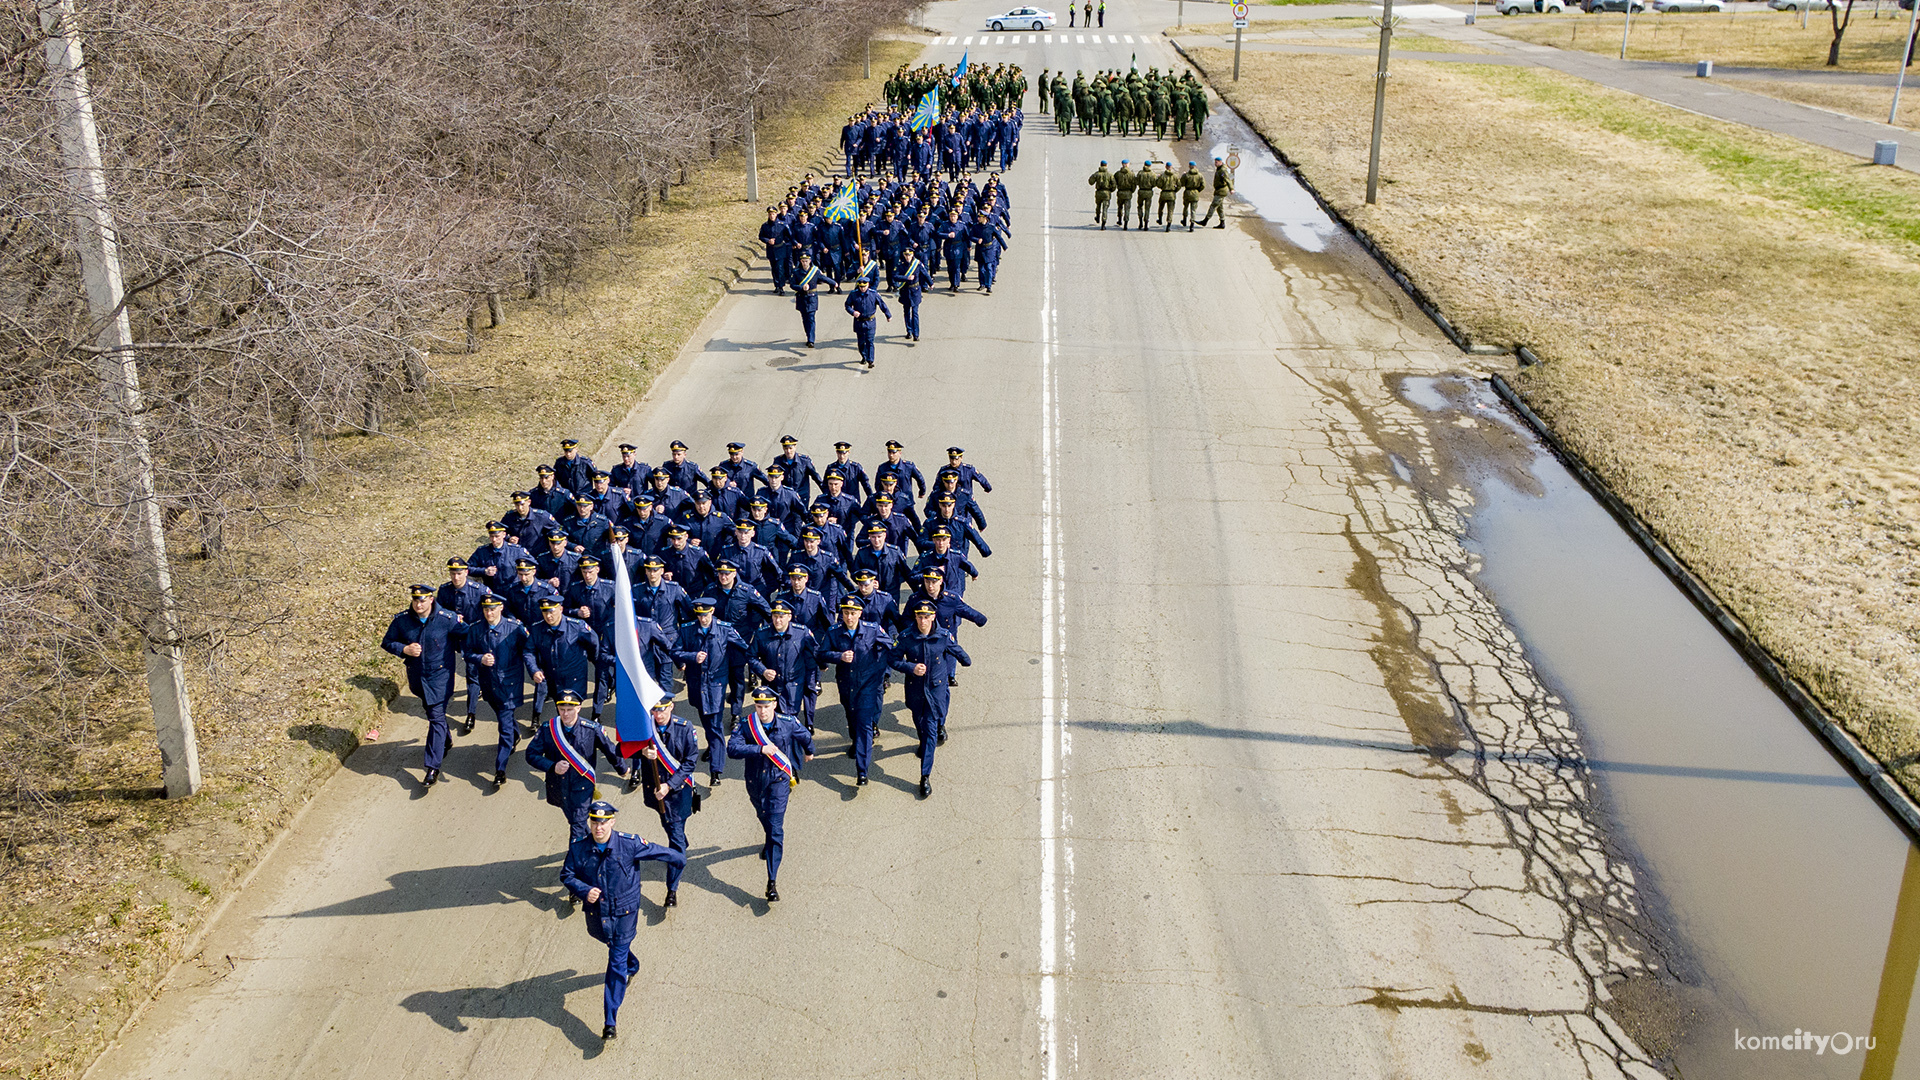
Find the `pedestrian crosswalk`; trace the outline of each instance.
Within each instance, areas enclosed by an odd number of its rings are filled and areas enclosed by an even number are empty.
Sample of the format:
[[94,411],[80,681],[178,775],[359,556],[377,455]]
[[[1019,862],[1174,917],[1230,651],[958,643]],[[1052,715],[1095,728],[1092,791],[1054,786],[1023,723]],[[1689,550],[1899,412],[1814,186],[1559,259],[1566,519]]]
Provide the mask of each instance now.
[[970,46],[974,45],[1041,44],[1058,44],[1130,44],[1145,43],[1148,39],[1143,34],[1136,42],[1136,36],[1131,34],[1031,34],[1013,34],[947,35],[935,37],[931,43],[936,46],[947,45]]

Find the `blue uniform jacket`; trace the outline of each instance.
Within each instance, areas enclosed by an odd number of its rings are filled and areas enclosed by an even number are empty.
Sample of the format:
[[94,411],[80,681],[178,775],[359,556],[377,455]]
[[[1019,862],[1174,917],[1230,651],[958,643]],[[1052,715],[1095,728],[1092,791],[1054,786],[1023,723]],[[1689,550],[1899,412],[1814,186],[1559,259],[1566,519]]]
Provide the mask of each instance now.
[[[831,663],[836,664],[836,679],[847,696],[881,695],[893,640],[878,622],[871,622],[863,617],[857,628],[850,632],[843,623],[837,622],[828,632],[820,654],[822,664]],[[851,664],[841,660],[842,654],[850,651],[855,655]]]
[[810,498],[811,485],[822,483],[821,478],[809,456],[796,453],[792,455],[778,455],[770,463],[779,465],[784,471],[783,482],[790,489],[796,491],[803,502]]
[[569,460],[564,453],[553,462],[556,485],[575,493],[586,492],[590,490],[593,473],[597,470],[590,458],[576,452],[575,456]]
[[[471,580],[479,581],[496,592],[515,580],[515,565],[518,559],[533,557],[524,547],[516,543],[508,542],[496,548],[490,542],[479,546],[468,560]],[[494,570],[492,574],[486,573],[490,569]]]
[[793,614],[793,625],[802,626],[812,631],[817,638],[824,636],[832,621],[832,609],[822,592],[810,587],[797,596],[790,588],[781,590],[774,599],[787,603]]
[[[744,660],[748,644],[730,625],[716,619],[707,627],[701,628],[696,621],[680,627],[673,660],[683,667],[687,693],[692,704],[704,715],[713,715],[724,707],[726,683],[730,665]],[[700,652],[708,654],[705,662],[695,659]]]
[[570,549],[576,548],[583,552],[596,549],[604,543],[611,524],[608,518],[596,512],[591,512],[583,519],[577,513],[562,520],[562,527],[568,539]]
[[876,483],[882,478],[889,475],[895,476],[899,482],[896,494],[903,495],[911,493],[915,497],[924,496],[927,489],[927,481],[917,466],[911,461],[903,459],[898,462],[884,462],[874,469],[874,478]]
[[[529,636],[524,625],[517,620],[503,616],[497,625],[489,626],[483,619],[468,626],[463,649],[469,663],[469,671],[481,687],[483,694],[503,708],[518,706],[522,699],[524,684],[533,671],[529,649]],[[494,664],[489,667],[481,663],[481,657],[490,653],[494,655]]]
[[[736,577],[735,586],[730,592],[715,586],[710,597],[715,601],[715,619],[732,627],[743,640],[750,640],[752,636],[766,621],[770,614],[769,603],[755,586]],[[733,661],[739,662],[744,656]]]
[[[774,783],[785,783],[785,776],[766,757],[752,736],[748,725],[744,722],[736,726],[729,739],[727,749],[729,758],[744,760],[745,782],[750,789],[763,789]],[[801,775],[806,758],[814,753],[813,740],[799,720],[792,716],[776,713],[774,721],[766,726],[768,739],[787,755],[796,778]]]
[[490,589],[469,577],[468,582],[457,591],[450,581],[441,585],[436,594],[436,604],[454,613],[463,623],[474,623],[480,621],[480,603],[490,593]]
[[[561,879],[564,886],[583,901],[592,889],[598,888],[601,894],[597,900],[585,904],[585,913],[591,926],[634,914],[638,910],[641,893],[641,875],[639,864],[645,861],[661,861],[675,868],[685,867],[685,855],[669,848],[647,842],[636,835],[615,830],[605,846],[597,845],[590,834],[572,843],[563,864]],[[611,929],[603,925],[596,939],[607,940],[613,937]]]
[[543,620],[529,628],[532,669],[545,674],[549,690],[557,692],[562,687],[584,689],[601,649],[600,639],[591,627],[579,619],[563,616],[558,626],[550,626]]
[[530,585],[522,585],[516,578],[498,590],[503,599],[506,613],[529,627],[542,620],[539,605],[544,598],[561,599],[561,594],[544,580],[536,577]]
[[970,555],[970,548],[977,547],[983,557],[990,557],[992,553],[984,538],[971,522],[959,517],[944,518],[936,516],[926,520],[919,533],[920,539],[916,546],[919,550],[932,551],[932,531],[937,527],[946,528],[952,543],[952,550],[964,556]]
[[528,491],[532,507],[557,518],[573,514],[573,492],[557,484],[549,488],[543,488],[538,485]]
[[891,313],[880,294],[876,289],[870,287],[865,290],[855,290],[847,294],[844,301],[845,310],[858,322],[863,321],[870,322],[874,319],[876,310],[891,318]]
[[558,520],[551,514],[539,508],[531,508],[525,515],[517,510],[510,511],[499,520],[506,526],[509,542],[523,547],[542,542],[548,531],[561,529]]
[[[987,625],[987,616],[965,603],[961,596],[943,587],[941,595],[937,598],[931,598],[936,607],[935,624],[950,633],[956,629],[959,620],[963,618],[980,626]],[[929,599],[922,590],[916,589],[907,607],[923,599]]]
[[978,577],[978,572],[972,563],[951,548],[944,557],[929,550],[922,554],[913,569],[912,576],[916,581],[924,571],[930,568],[941,569],[943,576],[944,592],[962,593],[968,579]]
[[851,571],[872,570],[876,573],[880,592],[890,594],[896,592],[909,576],[910,567],[900,549],[889,544],[876,551],[870,546],[861,546],[855,551]]
[[[552,738],[552,722],[537,724],[537,732],[525,751],[529,766],[546,774],[545,793],[547,803],[557,806],[578,806],[592,801],[595,783],[571,768],[563,775],[555,769],[564,758]],[[619,752],[601,725],[581,718],[569,729],[561,725],[562,735],[582,758],[597,769],[596,754],[612,766],[616,773],[622,775]]]
[[[435,605],[423,619],[408,608],[394,616],[381,644],[384,650],[402,658],[411,690],[429,707],[443,705],[451,695],[453,663],[466,630],[453,613]],[[410,657],[403,654],[405,646],[418,643],[421,647],[420,657]]]
[[[905,700],[910,710],[923,711],[932,706],[944,711],[949,699],[948,678],[953,674],[955,662],[963,666],[971,666],[971,658],[957,643],[949,632],[937,626],[925,636],[910,628],[902,633],[890,654],[891,666],[906,675]],[[914,675],[913,670],[919,663],[927,666],[926,675]]]
[[680,624],[692,618],[690,595],[678,583],[663,580],[658,586],[651,586],[642,578],[633,587],[633,595],[637,614],[649,617],[670,635],[675,634]]
[[[612,582],[603,577],[590,586],[583,581],[576,581],[565,591],[564,600],[567,613],[585,622],[601,640],[604,652],[611,653],[612,645],[609,634],[616,593]],[[579,612],[583,607],[588,611],[583,615]]]
[[[797,704],[798,694],[820,686],[819,642],[813,631],[800,623],[797,618],[784,633],[776,632],[772,626],[763,627],[756,633],[751,650],[754,670],[780,695],[783,702],[791,706]],[[766,678],[765,671],[770,669],[776,673],[773,678]]]
[[711,580],[711,560],[701,548],[690,545],[680,550],[670,546],[659,554],[665,565],[665,573],[676,583],[696,594],[702,591]]

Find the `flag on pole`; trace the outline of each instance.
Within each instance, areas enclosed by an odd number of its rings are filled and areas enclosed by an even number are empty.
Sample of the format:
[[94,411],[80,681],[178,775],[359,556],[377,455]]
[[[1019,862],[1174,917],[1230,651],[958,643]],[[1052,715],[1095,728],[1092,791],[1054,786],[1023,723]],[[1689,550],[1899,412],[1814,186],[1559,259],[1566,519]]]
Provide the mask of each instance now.
[[844,184],[839,193],[827,206],[824,211],[824,217],[830,221],[846,221],[858,217],[858,207],[855,187],[851,184]]
[[1130,70],[1137,73],[1137,53],[1130,54]]
[[963,50],[963,55],[961,60],[958,65],[952,78],[952,83],[958,86],[965,75],[968,64],[968,52]]
[[613,557],[615,605],[612,627],[616,654],[615,723],[606,725],[608,736],[620,749],[623,756],[631,756],[649,743],[655,747],[661,767],[669,772],[677,771],[680,763],[672,758],[665,744],[658,740],[650,709],[666,696],[666,692],[648,673],[642,661],[631,584],[625,558],[617,552]]
[[940,113],[940,105],[937,86],[923,96],[909,122],[910,129],[916,133],[926,131],[938,120]]

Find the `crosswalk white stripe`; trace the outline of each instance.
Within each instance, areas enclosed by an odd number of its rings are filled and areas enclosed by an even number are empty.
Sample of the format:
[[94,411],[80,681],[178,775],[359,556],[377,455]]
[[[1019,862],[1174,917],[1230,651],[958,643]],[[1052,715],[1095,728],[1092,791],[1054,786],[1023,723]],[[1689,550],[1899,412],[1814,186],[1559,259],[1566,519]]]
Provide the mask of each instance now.
[[1085,44],[1085,35],[1075,35],[1076,39],[1076,44]]
[[963,44],[967,45],[971,45],[973,41],[972,36],[967,36],[964,40]]
[[1134,43],[1134,39],[1132,35],[1122,35],[1124,41],[1130,44]]

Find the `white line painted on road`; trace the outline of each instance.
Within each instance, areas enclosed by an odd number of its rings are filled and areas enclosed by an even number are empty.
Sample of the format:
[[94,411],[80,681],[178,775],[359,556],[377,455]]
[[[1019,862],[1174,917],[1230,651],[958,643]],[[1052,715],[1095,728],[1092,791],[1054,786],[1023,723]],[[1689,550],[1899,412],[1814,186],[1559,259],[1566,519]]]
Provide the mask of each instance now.
[[[1056,474],[1059,440],[1058,387],[1054,364],[1057,334],[1053,276],[1053,236],[1051,225],[1050,151],[1043,151],[1042,278],[1040,309],[1042,506],[1041,511],[1042,583],[1041,700],[1042,735],[1040,781],[1042,856],[1040,1021],[1044,1080],[1057,1080],[1061,1076],[1059,1002],[1063,985],[1071,970],[1074,947],[1074,918],[1072,900],[1073,850],[1068,834],[1071,820],[1062,784],[1072,746],[1068,729],[1068,682],[1063,663],[1066,648],[1064,551],[1062,546],[1060,497]],[[1070,1042],[1070,1058],[1077,1058],[1077,1040]]]
[[1076,44],[1085,44],[1085,35],[1081,35],[1075,35],[1076,39]]
[[1123,41],[1130,44],[1134,43],[1134,39],[1132,35],[1122,35]]
[[964,40],[963,44],[970,45],[972,44],[973,40],[972,36],[968,35]]

